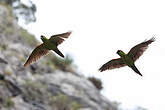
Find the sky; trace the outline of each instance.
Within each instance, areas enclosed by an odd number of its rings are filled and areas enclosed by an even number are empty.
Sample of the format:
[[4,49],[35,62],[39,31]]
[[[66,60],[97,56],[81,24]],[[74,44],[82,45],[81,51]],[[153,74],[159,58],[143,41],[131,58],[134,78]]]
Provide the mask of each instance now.
[[[66,55],[68,52],[74,59],[74,63],[78,66],[78,70],[85,76],[94,76],[101,79],[103,82],[104,90],[103,88],[102,94],[112,101],[117,101],[122,103],[123,108],[128,108],[130,109],[136,106],[141,106],[150,110],[165,110],[164,102],[165,96],[165,72],[164,74],[165,51],[165,1],[161,0],[39,0],[33,0],[37,7],[37,11],[36,14],[37,20],[35,23],[24,26],[39,39],[41,35],[49,36],[69,31],[73,31],[70,37],[58,48]],[[116,53],[117,50],[122,50],[126,53],[135,45],[153,37],[157,38],[155,42],[151,44],[144,54],[134,63],[143,75],[143,77],[138,75],[128,67],[123,67],[119,69],[109,70],[102,72],[97,71],[100,67],[100,66],[112,59],[120,57]]]

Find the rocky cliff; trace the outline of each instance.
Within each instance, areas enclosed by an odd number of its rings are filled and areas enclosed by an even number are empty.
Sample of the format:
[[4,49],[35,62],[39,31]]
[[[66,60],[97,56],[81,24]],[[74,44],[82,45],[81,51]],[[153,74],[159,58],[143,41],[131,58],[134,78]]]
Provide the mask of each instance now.
[[48,55],[41,59],[36,63],[28,67],[23,67],[24,62],[33,49],[38,43],[35,39],[33,35],[31,35],[25,30],[20,27],[12,16],[10,7],[1,4],[0,7],[0,67],[0,109],[3,110],[63,110],[117,110],[110,101],[100,94],[100,93],[92,83],[84,77],[79,75],[74,72],[76,71],[69,71],[65,66],[61,71],[61,68],[57,68],[52,62],[52,58],[56,60],[56,55]]

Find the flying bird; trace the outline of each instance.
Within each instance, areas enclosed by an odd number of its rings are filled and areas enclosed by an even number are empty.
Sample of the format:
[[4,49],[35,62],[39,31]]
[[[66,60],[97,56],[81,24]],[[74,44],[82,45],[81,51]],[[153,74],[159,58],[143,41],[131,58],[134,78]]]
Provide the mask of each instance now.
[[106,63],[102,66],[101,67],[99,70],[101,72],[109,69],[113,69],[122,67],[127,66],[131,68],[138,74],[141,76],[142,76],[142,75],[135,65],[134,63],[143,53],[148,47],[148,45],[155,41],[155,38],[154,37],[149,40],[143,42],[139,44],[138,44],[132,48],[131,49],[126,55],[122,50],[118,50],[116,53],[121,57],[119,58],[110,60],[110,61]]
[[43,42],[43,43],[39,45],[34,49],[24,65],[25,67],[36,61],[43,56],[47,54],[48,54],[49,51],[52,50],[60,56],[64,58],[64,56],[57,47],[58,47],[58,45],[62,43],[64,40],[64,38],[68,38],[71,33],[72,32],[67,32],[65,33],[59,34],[51,36],[49,39],[42,35],[41,34],[41,39]]

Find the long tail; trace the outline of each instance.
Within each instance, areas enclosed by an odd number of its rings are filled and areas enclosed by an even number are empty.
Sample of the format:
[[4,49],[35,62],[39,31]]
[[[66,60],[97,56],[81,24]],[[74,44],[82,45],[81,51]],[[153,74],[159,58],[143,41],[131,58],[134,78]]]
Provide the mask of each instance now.
[[60,52],[58,48],[57,48],[52,51],[54,51],[60,56],[64,58],[64,55]]
[[134,65],[130,67],[135,71],[135,72],[141,76],[142,76],[142,75],[139,70],[138,70],[134,64],[132,64]]

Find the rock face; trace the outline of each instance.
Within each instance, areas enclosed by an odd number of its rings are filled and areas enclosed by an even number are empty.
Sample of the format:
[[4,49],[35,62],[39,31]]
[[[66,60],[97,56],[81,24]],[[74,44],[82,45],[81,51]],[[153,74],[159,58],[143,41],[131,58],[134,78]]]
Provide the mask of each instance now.
[[30,53],[32,51],[32,47],[36,46],[38,42],[36,41],[34,37],[25,30],[18,26],[17,23],[11,15],[10,8],[4,5],[0,5],[0,42],[1,40],[0,47],[0,106],[0,110],[9,110],[9,108],[12,110],[117,110],[110,101],[100,94],[100,92],[96,89],[94,85],[84,77],[74,73],[70,72],[64,72],[61,70],[56,69],[53,65],[48,63],[49,58],[46,56],[38,61],[38,62],[26,68],[23,67],[24,61],[25,63],[27,57]]

